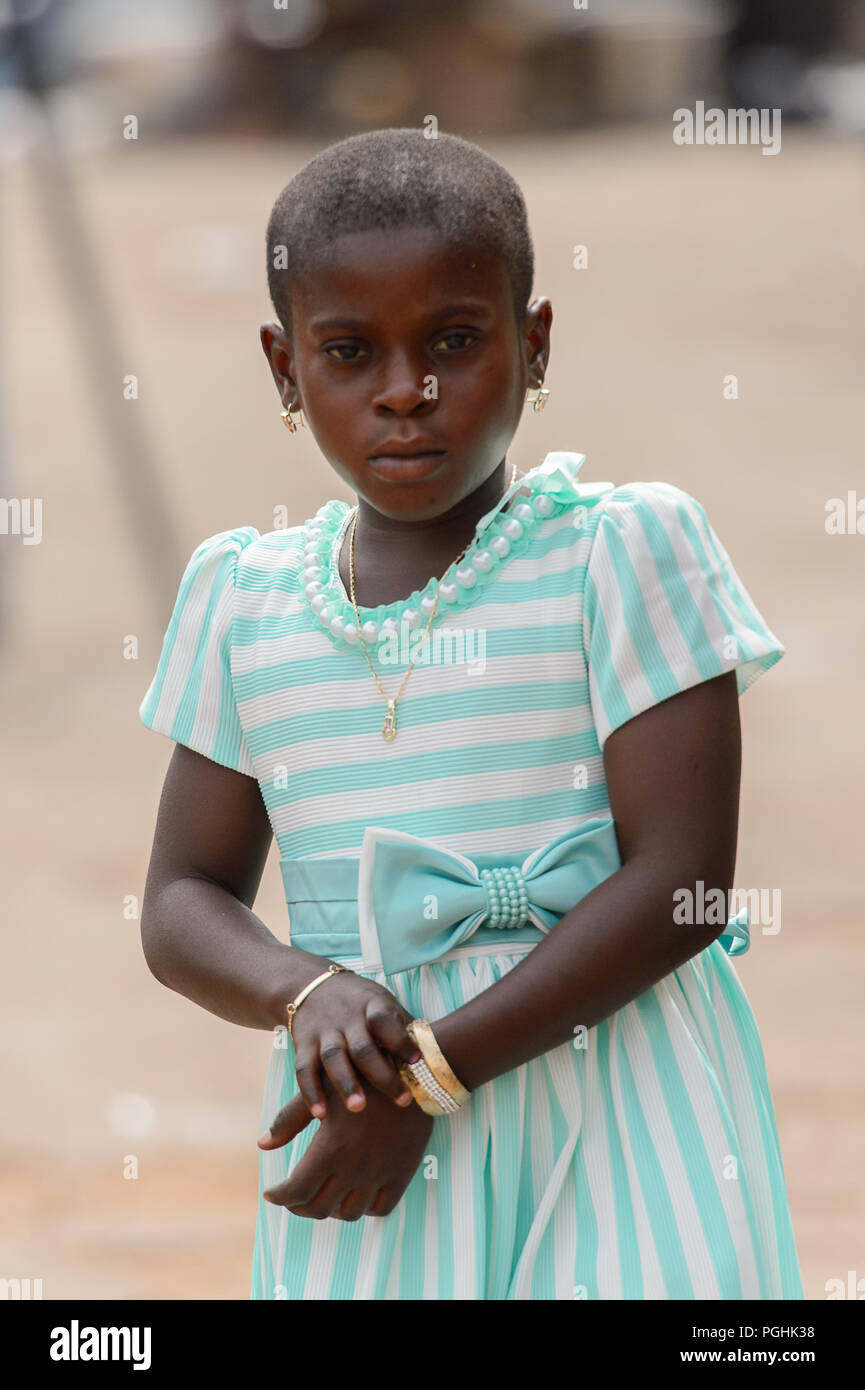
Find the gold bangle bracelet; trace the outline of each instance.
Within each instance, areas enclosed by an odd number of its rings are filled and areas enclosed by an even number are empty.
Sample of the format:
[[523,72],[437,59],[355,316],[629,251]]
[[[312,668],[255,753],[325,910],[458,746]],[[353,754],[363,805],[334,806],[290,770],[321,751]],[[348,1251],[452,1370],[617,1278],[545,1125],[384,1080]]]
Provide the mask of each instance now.
[[420,1048],[424,1061],[438,1084],[452,1099],[460,1107],[471,1095],[458,1079],[450,1067],[440,1049],[429,1021],[425,1018],[414,1018],[406,1029]]
[[332,962],[328,969],[309,983],[286,1007],[288,1022],[288,1031],[293,1044],[294,1042],[292,1028],[294,1017],[300,1005],[315,988],[336,973],[348,970],[348,967]]

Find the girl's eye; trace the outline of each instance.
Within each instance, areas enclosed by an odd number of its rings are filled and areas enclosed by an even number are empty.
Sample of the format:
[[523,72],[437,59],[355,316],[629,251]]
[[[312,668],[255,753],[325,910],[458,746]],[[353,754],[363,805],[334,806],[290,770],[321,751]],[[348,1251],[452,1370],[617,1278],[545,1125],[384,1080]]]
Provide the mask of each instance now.
[[[452,330],[447,332],[434,344],[434,348],[438,348],[440,344],[455,339],[476,341],[478,336],[465,330]],[[455,350],[459,350],[466,343],[457,344]]]
[[[364,351],[355,344],[334,344],[324,349],[325,355],[330,356],[334,353],[344,353],[342,352],[355,353]],[[358,359],[353,356],[335,356],[330,360],[343,361],[351,361]]]
[[[339,343],[326,346],[323,350],[324,354],[333,360],[343,362],[355,361],[368,354],[365,349],[357,344],[349,343]],[[442,335],[433,345],[435,351],[443,344],[447,344],[445,351],[459,351],[477,340],[477,335],[465,330],[452,330]]]

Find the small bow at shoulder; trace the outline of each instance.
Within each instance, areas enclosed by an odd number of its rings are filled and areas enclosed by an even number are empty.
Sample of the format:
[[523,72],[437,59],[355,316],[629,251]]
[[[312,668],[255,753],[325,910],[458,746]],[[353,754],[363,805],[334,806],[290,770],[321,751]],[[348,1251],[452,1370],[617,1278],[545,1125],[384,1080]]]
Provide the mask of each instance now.
[[577,476],[587,458],[583,453],[567,451],[551,451],[545,456],[541,464],[530,470],[506,489],[496,506],[483,516],[477,524],[477,532],[482,532],[493,522],[514,495],[527,487],[532,496],[546,495],[559,504],[577,504],[588,505],[611,491],[615,486],[611,481],[577,482]]

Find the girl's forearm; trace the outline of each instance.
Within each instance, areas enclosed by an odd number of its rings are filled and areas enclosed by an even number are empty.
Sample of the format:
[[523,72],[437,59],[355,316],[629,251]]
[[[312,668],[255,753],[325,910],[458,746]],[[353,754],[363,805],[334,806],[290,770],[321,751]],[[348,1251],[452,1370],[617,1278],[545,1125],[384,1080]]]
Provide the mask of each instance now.
[[330,963],[322,957],[279,941],[256,915],[225,888],[208,879],[190,876],[177,878],[161,887],[151,900],[146,896],[141,924],[142,943],[148,966],[159,981],[217,1016],[241,1026],[267,1030],[286,1023],[285,1005]]
[[[724,926],[677,925],[673,920],[674,890],[696,882],[713,883],[710,874],[685,874],[636,857],[609,877],[560,920],[548,935],[499,981],[454,1012],[434,1022],[433,1030],[444,1056],[458,1078],[470,1090],[572,1039],[581,1024],[587,1030],[611,1015],[710,944],[723,932]],[[728,884],[720,884],[727,902]]]

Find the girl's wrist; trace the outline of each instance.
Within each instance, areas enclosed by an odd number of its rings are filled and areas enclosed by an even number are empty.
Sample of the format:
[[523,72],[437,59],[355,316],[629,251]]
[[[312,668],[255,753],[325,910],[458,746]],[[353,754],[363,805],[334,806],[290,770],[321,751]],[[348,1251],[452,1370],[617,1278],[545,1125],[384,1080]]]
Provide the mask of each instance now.
[[286,946],[274,974],[273,988],[268,998],[268,1011],[275,1027],[287,1028],[288,1015],[287,1008],[314,979],[328,970],[333,961],[298,948]]
[[436,1041],[451,1070],[458,1077],[462,1087],[471,1094],[482,1081],[474,1074],[470,1056],[463,1057],[463,1049],[459,1043],[460,1020],[452,1013],[434,1021],[430,1025]]

